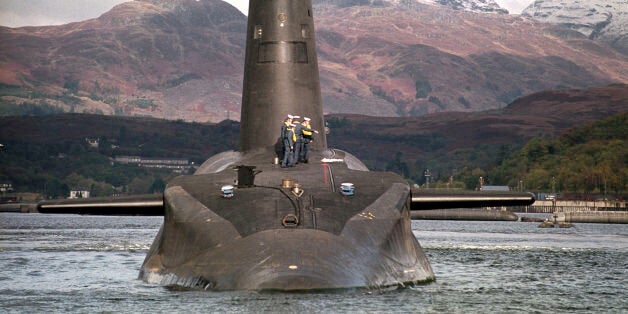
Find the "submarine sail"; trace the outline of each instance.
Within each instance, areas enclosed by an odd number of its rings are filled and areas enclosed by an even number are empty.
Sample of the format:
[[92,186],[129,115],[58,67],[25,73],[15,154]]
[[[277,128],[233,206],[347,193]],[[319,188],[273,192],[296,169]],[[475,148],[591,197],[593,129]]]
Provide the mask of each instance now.
[[[324,126],[319,76],[311,1],[287,0],[257,1],[249,1],[249,8],[241,116],[240,146],[243,151],[274,145],[278,137],[277,127],[289,113],[312,118],[312,125],[319,127]],[[326,138],[322,134],[311,144],[316,150],[326,149]]]

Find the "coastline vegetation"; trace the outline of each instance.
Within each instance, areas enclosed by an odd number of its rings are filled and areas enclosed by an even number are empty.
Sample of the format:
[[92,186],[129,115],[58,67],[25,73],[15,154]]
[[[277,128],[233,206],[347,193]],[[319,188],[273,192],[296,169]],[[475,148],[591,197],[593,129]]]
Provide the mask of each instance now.
[[582,126],[569,129],[559,136],[550,138],[534,137],[521,148],[499,162],[497,166],[485,169],[477,168],[471,170],[465,169],[454,176],[466,183],[466,188],[473,188],[472,184],[479,177],[489,178],[493,182],[499,182],[519,190],[555,193],[567,193],[617,195],[625,195],[628,191],[628,113],[622,113]]
[[520,150],[510,158],[506,159],[498,166],[488,171],[488,175],[515,187],[519,181],[523,181],[528,190],[565,191],[580,193],[609,194],[625,194],[628,188],[628,113],[623,113],[580,127],[569,129],[560,136],[552,138],[533,138]]
[[[136,118],[112,117],[97,115],[64,114],[39,117],[0,117],[3,124],[0,141],[5,146],[1,152],[0,183],[11,183],[16,192],[36,192],[48,197],[67,197],[70,188],[77,187],[89,188],[93,196],[107,196],[115,193],[138,194],[161,192],[168,180],[177,175],[168,170],[141,168],[135,165],[113,163],[113,157],[125,155],[152,157],[185,158],[198,165],[211,156],[222,151],[237,149],[239,126],[237,122],[227,120],[217,124],[206,124]],[[434,170],[427,185],[425,169],[408,162],[401,151],[391,155],[376,149],[361,149],[356,155],[372,169],[393,171],[407,178],[410,183],[432,188],[478,189],[478,177],[484,177],[484,185],[509,185],[511,189],[538,192],[601,194],[609,197],[626,195],[628,188],[628,113],[622,113],[586,125],[569,129],[559,136],[548,138],[539,137],[533,138],[523,145],[479,146],[473,150],[457,152],[456,158],[475,166],[462,167],[451,175],[441,175]],[[430,134],[419,138],[406,136],[399,139],[405,145],[420,143],[425,147],[442,148],[444,139],[441,134]],[[329,123],[337,128],[341,126],[351,135],[351,120],[331,118]],[[447,169],[452,161],[434,158],[429,161],[438,168]],[[87,139],[99,141],[97,147],[92,146]],[[373,133],[369,136],[385,137],[389,135]],[[373,167],[373,160],[379,163]]]

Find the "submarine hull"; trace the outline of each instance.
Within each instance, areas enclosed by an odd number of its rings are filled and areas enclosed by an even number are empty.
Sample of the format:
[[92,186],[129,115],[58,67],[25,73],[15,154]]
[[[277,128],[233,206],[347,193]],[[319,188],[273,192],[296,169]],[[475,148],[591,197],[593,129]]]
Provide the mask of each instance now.
[[[164,223],[151,248],[141,269],[140,278],[151,283],[201,289],[226,290],[301,290],[391,286],[433,281],[434,274],[410,227],[410,190],[407,184],[395,174],[368,172],[353,156],[335,149],[324,152],[333,162],[317,161],[287,169],[279,168],[269,162],[256,165],[255,185],[235,189],[233,197],[225,199],[220,192],[220,186],[232,183],[237,176],[231,165],[250,163],[265,154],[272,161],[272,155],[269,151],[249,154],[230,153],[208,160],[197,175],[179,177],[170,183],[164,195],[165,214]],[[355,195],[346,196],[339,191],[340,183],[350,180],[355,183]],[[299,184],[302,194],[293,193],[293,189],[281,185],[287,180]],[[286,217],[297,217],[290,223],[286,223]]]

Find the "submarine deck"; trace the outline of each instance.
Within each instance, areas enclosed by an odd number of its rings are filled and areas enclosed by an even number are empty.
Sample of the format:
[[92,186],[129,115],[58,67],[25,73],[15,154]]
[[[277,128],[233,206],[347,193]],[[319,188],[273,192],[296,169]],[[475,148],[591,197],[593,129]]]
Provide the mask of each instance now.
[[[206,207],[231,223],[242,237],[265,230],[290,228],[305,229],[315,229],[339,235],[349,219],[359,213],[368,219],[375,218],[372,213],[361,212],[391,188],[394,183],[408,184],[395,173],[368,172],[365,166],[351,166],[353,156],[340,150],[329,150],[322,152],[312,152],[309,163],[300,163],[290,168],[282,168],[272,162],[275,156],[273,151],[269,149],[245,155],[236,154],[230,162],[230,166],[216,172],[177,177],[169,183],[169,187],[179,186]],[[233,185],[239,174],[232,167],[238,165],[254,166],[256,173],[253,186],[235,188],[233,198],[224,198],[220,188],[225,185]],[[288,188],[281,187],[284,180],[291,180],[296,184],[300,184],[303,192],[299,197]],[[352,197],[340,194],[340,184],[346,182],[353,183],[355,187],[355,193]],[[283,225],[284,218],[291,214],[299,218],[298,224]],[[399,204],[399,210],[403,209],[405,204]],[[397,190],[395,194],[405,193]]]

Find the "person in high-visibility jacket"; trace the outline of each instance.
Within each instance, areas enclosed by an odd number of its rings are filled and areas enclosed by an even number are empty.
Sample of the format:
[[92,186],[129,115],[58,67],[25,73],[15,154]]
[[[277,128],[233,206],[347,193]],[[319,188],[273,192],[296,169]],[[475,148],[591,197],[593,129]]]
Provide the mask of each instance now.
[[304,117],[304,121],[301,124],[301,129],[302,139],[300,151],[298,158],[300,162],[308,163],[309,155],[309,146],[313,139],[313,133],[319,134],[317,130],[312,129],[310,123],[311,119],[307,117]]
[[293,119],[293,115],[288,115],[284,121],[281,126],[281,135],[283,146],[283,156],[281,164],[281,168],[292,166],[293,160],[292,161],[294,147],[295,143],[294,136],[294,127],[292,123]]

